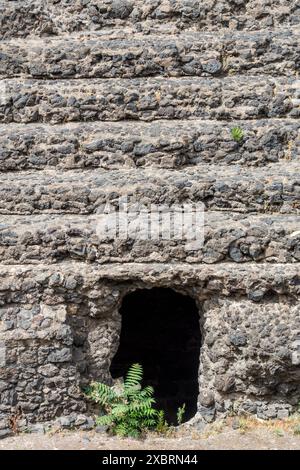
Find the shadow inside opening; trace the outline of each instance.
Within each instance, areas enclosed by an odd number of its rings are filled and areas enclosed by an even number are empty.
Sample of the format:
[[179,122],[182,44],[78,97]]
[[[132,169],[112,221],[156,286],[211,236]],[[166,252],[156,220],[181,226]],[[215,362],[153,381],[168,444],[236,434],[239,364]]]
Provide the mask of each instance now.
[[196,414],[199,389],[198,380],[201,339],[199,320],[199,313],[195,301],[188,296],[180,294],[168,288],[139,289],[125,296],[121,308],[122,324],[119,348],[112,362],[110,371],[113,378],[124,377],[129,367],[134,363],[139,363],[143,366],[144,374],[143,385],[153,385],[158,409],[163,409],[168,423],[176,426],[177,422],[176,416],[178,408],[185,404],[186,411],[182,422],[188,421]]

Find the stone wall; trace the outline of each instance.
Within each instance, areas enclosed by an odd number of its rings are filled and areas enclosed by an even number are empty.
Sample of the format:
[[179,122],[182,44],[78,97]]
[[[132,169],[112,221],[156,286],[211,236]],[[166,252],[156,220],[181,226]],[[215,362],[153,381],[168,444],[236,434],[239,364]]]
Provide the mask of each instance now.
[[[99,233],[102,223],[99,215],[73,215],[65,214],[63,220],[60,214],[39,215],[32,220],[23,216],[2,216],[0,236],[0,253],[3,264],[21,264],[57,263],[71,260],[86,261],[90,263],[125,262],[181,262],[213,264],[225,261],[240,263],[254,262],[281,263],[299,263],[300,256],[299,245],[300,234],[298,230],[300,217],[291,215],[271,214],[266,208],[266,214],[257,215],[237,214],[229,216],[226,212],[211,211],[205,214],[204,225],[204,240],[196,250],[193,242],[188,243],[184,240],[166,240],[162,239],[144,240],[142,236],[143,225],[136,230],[137,237],[132,236],[130,240],[114,240],[111,236]],[[22,213],[26,207],[21,195]],[[69,190],[66,199],[70,203]],[[16,208],[16,198],[14,202]]]
[[232,411],[257,413],[261,418],[284,417],[297,408],[299,397],[299,374],[300,354],[299,331],[300,310],[296,300],[299,293],[298,271],[296,267],[283,274],[280,265],[266,270],[255,268],[249,269],[230,265],[226,268],[190,268],[185,265],[178,265],[176,271],[169,264],[138,265],[115,265],[114,269],[89,267],[84,264],[72,263],[60,268],[41,266],[35,274],[31,266],[1,269],[0,311],[1,319],[0,343],[1,359],[0,377],[2,432],[8,432],[10,420],[15,417],[22,427],[38,421],[50,421],[57,417],[89,413],[89,406],[82,391],[93,379],[110,382],[109,368],[118,345],[121,324],[119,308],[125,294],[138,288],[171,287],[194,298],[199,306],[200,322],[203,338],[200,360],[199,401],[199,415],[206,422]]
[[[92,427],[93,408],[82,392],[93,378],[111,383],[110,364],[118,347],[121,324],[120,307],[125,294],[139,288],[168,287],[192,297],[199,307],[199,325],[203,339],[200,358],[198,410],[197,416],[203,423],[233,413],[250,413],[262,418],[286,417],[296,409],[300,399],[300,342],[299,293],[300,228],[299,123],[300,110],[299,51],[300,1],[280,0],[75,0],[0,0],[0,438],[18,429],[38,429],[39,425],[57,420],[63,426]],[[178,205],[196,203],[205,210],[203,245],[193,245],[184,240],[142,240],[137,236],[121,240],[101,235],[99,217],[108,203],[118,211],[126,196],[148,208],[151,204]],[[239,126],[243,137],[235,140],[231,128]]]
[[266,28],[274,28],[279,26],[299,24],[299,1],[279,0],[228,0],[160,0],[108,0],[100,2],[96,0],[73,1],[69,0],[23,1],[18,0],[13,2],[0,0],[0,11],[2,15],[1,30],[5,37],[17,36],[25,37],[33,33],[51,35],[57,35],[67,32],[90,30],[96,31],[108,26],[110,27],[131,28],[135,31],[142,31],[146,33],[154,29],[163,32],[177,32],[188,29],[214,30],[218,31],[222,28],[241,30],[254,30]]

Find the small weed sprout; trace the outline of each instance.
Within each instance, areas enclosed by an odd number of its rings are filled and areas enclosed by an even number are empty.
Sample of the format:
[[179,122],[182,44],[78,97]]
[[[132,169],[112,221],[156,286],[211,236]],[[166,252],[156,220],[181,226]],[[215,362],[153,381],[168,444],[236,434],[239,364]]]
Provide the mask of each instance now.
[[297,424],[294,428],[293,430],[294,434],[295,435],[300,436],[300,424]]
[[159,410],[158,413],[157,420],[156,431],[157,433],[165,435],[169,430],[169,426],[165,418],[165,414],[163,410]]
[[182,424],[186,409],[186,407],[185,403],[181,406],[183,407],[179,407],[177,413],[177,422],[178,426]]
[[283,437],[284,435],[284,434],[283,430],[279,428],[275,428],[274,430],[274,434],[278,437]]
[[233,127],[231,130],[231,135],[234,140],[239,143],[243,140],[244,136],[244,131],[239,127]]

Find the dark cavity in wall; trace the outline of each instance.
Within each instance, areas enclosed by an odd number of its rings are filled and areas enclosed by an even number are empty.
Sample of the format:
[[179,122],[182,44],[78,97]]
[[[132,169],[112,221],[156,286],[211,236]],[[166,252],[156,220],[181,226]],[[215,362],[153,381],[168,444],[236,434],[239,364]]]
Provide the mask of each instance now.
[[142,364],[144,371],[144,385],[153,385],[158,408],[165,411],[167,420],[171,424],[176,424],[177,409],[185,403],[186,411],[183,421],[187,421],[194,416],[197,410],[197,399],[199,391],[198,378],[201,339],[199,323],[199,314],[194,300],[188,296],[180,294],[168,288],[154,288],[150,290],[141,289],[129,294],[125,297],[120,311],[122,318],[122,324],[119,348],[112,362],[111,373],[113,378],[124,377],[130,365],[136,362]]

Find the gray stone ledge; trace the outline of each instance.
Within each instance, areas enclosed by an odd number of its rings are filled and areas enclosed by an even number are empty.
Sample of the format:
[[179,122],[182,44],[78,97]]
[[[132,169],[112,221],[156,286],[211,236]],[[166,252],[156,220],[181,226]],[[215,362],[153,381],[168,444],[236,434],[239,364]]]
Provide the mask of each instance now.
[[[291,295],[298,299],[300,292],[300,277],[299,264],[265,264],[245,263],[241,264],[231,263],[221,263],[214,265],[179,263],[119,263],[100,265],[71,261],[54,265],[43,264],[35,265],[6,265],[0,264],[0,292],[4,299],[9,292],[16,292],[21,289],[24,295],[28,294],[27,303],[31,299],[36,301],[40,298],[38,293],[41,288],[59,289],[67,293],[70,287],[79,293],[83,293],[104,281],[120,283],[137,283],[141,285],[171,287],[182,289],[195,286],[199,287],[204,298],[208,295],[239,296],[247,295],[255,302],[259,302],[270,290],[281,295]],[[61,300],[53,298],[54,303]]]
[[156,261],[177,263],[182,262],[212,264],[226,261],[240,263],[253,261],[257,263],[300,263],[300,216],[256,215],[248,216],[223,212],[205,212],[204,242],[197,248],[191,246],[184,240],[139,240],[134,238],[127,240],[116,240],[101,236],[98,231],[100,220],[98,216],[50,215],[24,217],[2,216],[0,226],[0,263],[11,264],[24,264],[55,263],[72,259],[97,263],[146,262]]
[[[300,128],[298,120],[288,119],[271,119],[255,121],[241,121],[236,123],[198,120],[188,121],[155,121],[151,123],[125,121],[117,122],[73,123],[59,125],[35,124],[9,124],[0,126],[0,172],[24,169],[40,170],[53,167],[66,169],[85,168],[101,168],[109,170],[121,168],[152,167],[177,169],[195,165],[200,167],[205,163],[213,163],[233,165],[238,164],[249,166],[266,166],[273,162],[297,160],[300,152]],[[231,134],[231,129],[236,124],[244,131],[244,137],[241,142],[235,142]]]
[[41,122],[56,124],[80,121],[109,121],[138,120],[148,121],[159,120],[203,119],[226,120],[253,120],[271,118],[296,118],[300,116],[299,97],[299,80],[291,78],[252,77],[238,76],[220,79],[212,78],[155,78],[133,79],[47,80],[4,80],[0,83],[5,91],[0,104],[0,123],[34,123]]
[[249,212],[295,214],[299,213],[299,165],[291,161],[288,165],[278,163],[265,168],[254,168],[250,173],[247,168],[236,166],[203,165],[200,172],[197,167],[191,167],[181,171],[152,169],[113,170],[108,172],[104,170],[85,171],[79,170],[62,171],[46,170],[39,172],[23,172],[0,174],[0,213],[6,215],[53,213],[66,214],[92,214],[101,212],[107,202],[117,205],[120,197],[130,195],[131,201],[143,204],[173,204],[187,202],[202,202],[207,209],[245,213]]
[[204,33],[188,33],[177,36],[146,36],[142,34],[129,34],[119,33],[119,37],[110,38],[103,35],[83,35],[58,38],[30,38],[25,41],[21,39],[2,42],[0,61],[0,77],[5,78],[21,77],[50,79],[91,78],[133,78],[162,75],[167,77],[194,76],[204,77],[233,75],[238,74],[256,75],[269,74],[273,76],[296,76],[299,69],[299,57],[300,29],[288,29],[277,32],[255,32],[251,33],[239,32],[223,34]]
[[82,30],[101,30],[108,27],[131,27],[133,32],[142,31],[146,33],[154,30],[177,33],[183,30],[214,30],[218,32],[222,28],[245,30],[270,29],[286,25],[294,25],[300,23],[299,2],[287,0],[272,0],[265,2],[258,0],[251,0],[241,3],[225,0],[118,0],[102,1],[99,9],[99,0],[88,0],[83,3],[76,3],[65,0],[52,1],[34,0],[17,1],[11,2],[0,0],[0,11],[2,19],[0,25],[0,32],[5,37],[17,36],[22,37],[33,34],[51,36],[67,32]]

